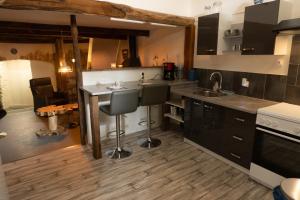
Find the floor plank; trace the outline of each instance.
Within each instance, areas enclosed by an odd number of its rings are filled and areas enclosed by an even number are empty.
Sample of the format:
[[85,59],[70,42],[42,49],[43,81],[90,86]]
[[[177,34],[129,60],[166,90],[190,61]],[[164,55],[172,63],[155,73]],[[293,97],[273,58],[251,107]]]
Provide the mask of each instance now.
[[[135,143],[139,138],[143,137],[143,133],[139,133],[125,136],[123,143],[130,147],[134,151],[131,157],[121,160],[112,160],[104,156],[102,160],[93,160],[91,150],[86,147],[82,147],[77,145],[30,158],[3,165],[6,176],[9,192],[12,200],[53,200],[78,200],[135,199],[139,200],[170,199],[228,199],[232,200],[239,199],[272,199],[272,194],[270,190],[259,184],[251,180],[247,175],[219,160],[183,142],[182,132],[174,131],[162,132],[154,129],[153,134],[162,140],[162,145],[158,148],[150,150],[141,148]],[[102,149],[103,153],[114,145],[114,140],[103,141]]]
[[[7,133],[7,137],[0,140],[0,152],[2,159],[3,163],[7,163],[23,159],[45,153],[70,146],[80,144],[80,136],[79,127],[72,129],[66,129],[66,135],[61,136],[43,137],[37,137],[35,133],[39,130],[48,128],[48,119],[45,117],[39,117],[31,110],[21,110],[8,113],[0,122],[0,132],[3,131]],[[65,115],[58,115],[58,121],[59,125],[66,126],[68,122],[68,117],[65,113]],[[73,118],[78,121],[78,113],[74,111]]]

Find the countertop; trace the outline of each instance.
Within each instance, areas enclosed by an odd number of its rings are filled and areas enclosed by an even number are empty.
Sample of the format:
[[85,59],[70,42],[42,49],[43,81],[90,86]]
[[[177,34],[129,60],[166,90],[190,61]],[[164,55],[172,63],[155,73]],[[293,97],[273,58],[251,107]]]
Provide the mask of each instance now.
[[257,109],[273,105],[278,104],[278,102],[271,101],[260,99],[249,97],[234,94],[230,94],[226,96],[216,97],[206,97],[195,94],[194,93],[199,87],[194,86],[192,87],[176,87],[171,89],[171,92],[177,95],[183,96],[210,103],[237,110],[253,114],[257,114]]
[[87,72],[102,71],[114,71],[131,70],[136,70],[153,69],[163,69],[163,66],[143,66],[139,67],[119,67],[113,68],[109,67],[105,68],[95,68],[83,70],[83,72]]
[[196,81],[182,80],[177,80],[171,81],[161,80],[155,79],[157,80],[146,80],[142,82],[140,81],[125,82],[121,82],[121,88],[116,90],[109,89],[109,86],[111,86],[114,84],[107,84],[89,85],[81,87],[82,90],[94,96],[99,95],[105,95],[110,94],[114,91],[119,91],[131,89],[141,89],[142,85],[145,84],[156,84],[165,83],[172,87],[172,86],[191,85],[198,83]]

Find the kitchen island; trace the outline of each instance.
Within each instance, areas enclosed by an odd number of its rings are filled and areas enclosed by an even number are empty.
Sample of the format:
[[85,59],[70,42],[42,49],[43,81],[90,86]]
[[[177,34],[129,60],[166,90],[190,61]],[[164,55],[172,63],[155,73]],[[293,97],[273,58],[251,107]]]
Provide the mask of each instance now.
[[[169,85],[170,87],[174,86],[187,85],[194,85],[196,82],[184,80],[170,81],[159,80],[155,79],[156,80],[135,81],[121,82],[121,89],[115,90],[108,88],[113,85],[113,83],[109,84],[104,84],[86,85],[81,88],[85,95],[87,126],[88,131],[87,135],[89,143],[91,143],[93,148],[93,155],[96,160],[102,157],[101,148],[101,132],[100,128],[99,107],[99,101],[101,105],[102,98],[107,100],[107,95],[109,95],[114,91],[118,91],[132,89],[141,89],[144,84],[152,84],[165,83]],[[135,127],[133,126],[137,126],[131,123],[136,122],[142,118],[139,115],[139,110],[129,116],[127,121],[131,121],[130,126]],[[160,109],[158,109],[155,115],[160,115],[157,120],[162,120],[162,113]],[[136,132],[146,129],[143,127],[139,130],[134,129],[130,132]],[[133,119],[130,120],[131,116]],[[126,123],[125,126],[126,129]]]

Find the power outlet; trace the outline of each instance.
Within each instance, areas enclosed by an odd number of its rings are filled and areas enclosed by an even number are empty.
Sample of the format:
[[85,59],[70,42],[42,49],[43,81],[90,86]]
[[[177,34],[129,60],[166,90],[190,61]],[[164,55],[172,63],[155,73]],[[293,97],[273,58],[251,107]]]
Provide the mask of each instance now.
[[249,88],[250,82],[250,80],[249,82],[247,78],[242,78],[242,86],[248,88]]

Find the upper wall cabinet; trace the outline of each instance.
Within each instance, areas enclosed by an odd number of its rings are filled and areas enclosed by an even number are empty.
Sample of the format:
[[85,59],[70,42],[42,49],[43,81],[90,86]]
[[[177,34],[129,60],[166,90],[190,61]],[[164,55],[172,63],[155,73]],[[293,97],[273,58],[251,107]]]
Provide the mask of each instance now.
[[198,23],[197,52],[198,55],[215,55],[217,54],[218,42],[219,19],[219,13],[215,14],[204,16],[198,18]]
[[280,0],[274,1],[257,5],[246,7],[245,12],[244,28],[243,33],[242,51],[242,55],[274,55],[274,50],[276,37],[276,33],[273,32],[274,27],[278,22]]

